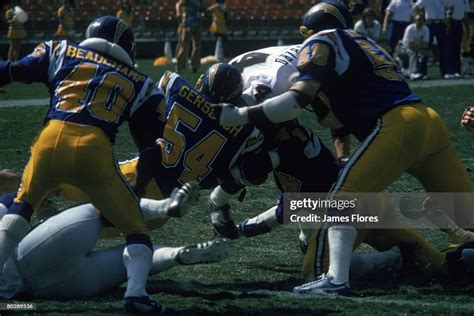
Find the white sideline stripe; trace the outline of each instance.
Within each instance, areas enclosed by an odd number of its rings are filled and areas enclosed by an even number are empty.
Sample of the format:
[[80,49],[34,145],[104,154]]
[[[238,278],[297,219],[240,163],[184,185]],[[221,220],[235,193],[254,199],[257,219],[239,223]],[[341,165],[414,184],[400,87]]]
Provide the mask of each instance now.
[[0,108],[2,107],[6,108],[15,107],[36,106],[44,106],[49,105],[49,98],[44,98],[46,99],[24,99],[8,100],[0,101]]
[[[474,78],[462,79],[436,80],[419,81],[413,82],[409,82],[410,88],[430,88],[434,87],[455,86],[474,85]],[[5,108],[14,107],[37,106],[42,106],[49,105],[49,98],[43,99],[26,99],[6,100],[0,101],[0,108],[5,107]]]

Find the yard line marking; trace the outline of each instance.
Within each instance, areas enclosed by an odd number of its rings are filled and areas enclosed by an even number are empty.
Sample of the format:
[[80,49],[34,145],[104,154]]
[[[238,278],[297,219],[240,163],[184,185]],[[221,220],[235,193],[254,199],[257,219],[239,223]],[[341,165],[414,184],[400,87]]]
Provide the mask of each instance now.
[[[411,89],[412,88],[431,88],[436,87],[457,86],[474,85],[474,78],[463,78],[461,79],[451,79],[447,80],[439,79],[440,80],[412,81],[414,82],[407,81]],[[41,99],[27,99],[5,100],[0,100],[0,108],[20,107],[31,106],[44,106],[49,105],[49,98],[45,98]]]
[[46,99],[24,99],[10,100],[6,100],[0,101],[0,108],[2,107],[6,108],[15,107],[36,106],[44,106],[49,105],[49,98],[44,98]]
[[461,79],[450,79],[446,80],[440,79],[436,80],[416,81],[410,82],[408,81],[410,88],[427,88],[438,87],[453,86],[474,85],[474,78],[465,78]]

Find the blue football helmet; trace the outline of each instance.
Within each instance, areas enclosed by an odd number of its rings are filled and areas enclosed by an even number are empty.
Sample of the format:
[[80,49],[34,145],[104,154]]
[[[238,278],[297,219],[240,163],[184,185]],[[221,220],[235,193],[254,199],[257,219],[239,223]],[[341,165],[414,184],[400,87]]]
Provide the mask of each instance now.
[[133,61],[135,61],[135,44],[134,35],[132,30],[124,21],[119,18],[112,16],[104,16],[98,18],[91,22],[87,28],[85,35],[87,39],[92,38],[101,38],[118,45],[123,48]]
[[243,87],[243,80],[239,71],[231,65],[224,63],[218,63],[211,66],[198,80],[196,84],[196,89],[209,97],[213,102],[218,103],[228,102],[231,103],[237,103],[242,93]]
[[300,25],[300,33],[306,38],[322,30],[339,28],[340,29],[353,29],[353,22],[352,17],[348,9],[343,2],[336,0],[326,0],[315,5],[309,9],[303,17],[303,22],[301,27]]

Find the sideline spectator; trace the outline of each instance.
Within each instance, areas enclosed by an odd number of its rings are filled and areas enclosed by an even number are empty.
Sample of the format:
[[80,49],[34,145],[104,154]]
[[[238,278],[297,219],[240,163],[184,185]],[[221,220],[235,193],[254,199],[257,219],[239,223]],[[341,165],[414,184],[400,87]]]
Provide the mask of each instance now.
[[116,14],[117,17],[121,19],[128,25],[132,28],[133,28],[134,13],[133,14],[132,6],[129,0],[124,0],[121,5],[121,7]]
[[436,38],[438,49],[439,68],[441,76],[444,77],[446,73],[447,57],[447,31],[445,17],[445,9],[444,0],[419,0],[414,4],[413,9],[416,14],[423,14],[424,11],[426,23],[430,32],[430,50],[432,48],[434,36]]
[[468,0],[445,0],[447,21],[448,25],[447,32],[447,50],[446,54],[447,56],[446,73],[444,77],[447,79],[460,77],[461,69],[461,45],[463,34],[463,23],[468,23],[468,19],[467,15],[470,10],[470,5]]
[[177,64],[176,71],[179,73],[186,69],[188,57],[189,48],[192,42],[191,61],[191,66],[193,73],[197,72],[200,66],[201,52],[201,24],[202,14],[204,11],[202,0],[179,0],[177,10],[181,16],[181,21],[183,28],[182,32],[180,35],[180,43],[177,58]]
[[427,65],[429,45],[429,30],[425,23],[424,17],[421,15],[415,15],[415,22],[411,24],[406,28],[402,42],[397,53],[400,58],[409,58],[409,78],[412,80],[427,79]]
[[75,8],[76,10],[74,0],[63,0],[63,5],[58,9],[57,13],[59,25],[57,30],[53,37],[60,40],[65,39],[71,41],[75,41],[74,22]]
[[18,60],[20,55],[20,51],[23,39],[27,37],[27,34],[25,30],[24,23],[20,23],[16,18],[15,7],[20,5],[20,1],[16,0],[10,1],[10,8],[6,11],[5,16],[6,20],[9,25],[8,34],[7,32],[7,37],[9,41],[8,60],[10,61],[14,61]]
[[378,41],[380,36],[381,28],[381,24],[376,19],[376,11],[371,8],[366,8],[363,12],[360,20],[356,22],[355,27],[354,26],[355,31],[376,41]]
[[382,32],[388,32],[388,42],[390,53],[393,54],[398,43],[402,39],[405,29],[409,24],[411,20],[413,0],[391,0],[390,4],[387,6],[383,23]]
[[225,58],[224,47],[227,39],[228,29],[226,24],[227,14],[225,10],[225,0],[216,0],[216,3],[207,8],[207,11],[211,13],[212,17],[212,22],[209,30],[216,36],[216,42],[215,55],[216,59],[220,62],[224,62]]
[[471,50],[470,46],[471,42],[471,29],[468,21],[467,23],[463,23],[463,37],[461,45],[461,69],[463,77],[467,77],[471,76],[470,64],[471,58]]

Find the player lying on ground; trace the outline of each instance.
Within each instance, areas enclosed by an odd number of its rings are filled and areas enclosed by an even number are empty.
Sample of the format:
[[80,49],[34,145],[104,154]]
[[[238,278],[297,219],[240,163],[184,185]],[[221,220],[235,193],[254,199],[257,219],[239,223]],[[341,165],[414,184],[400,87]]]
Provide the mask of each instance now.
[[[122,263],[122,255],[125,245],[94,251],[99,236],[108,224],[96,210],[92,204],[84,204],[66,210],[45,220],[33,228],[19,244],[15,252],[7,261],[1,272],[0,297],[9,299],[18,294],[24,294],[40,298],[58,299],[63,298],[74,299],[97,296],[127,281],[126,270]],[[228,239],[218,239],[212,241],[181,247],[167,247],[157,244],[153,245],[153,252],[151,274],[157,274],[178,265],[184,265],[217,262],[229,255],[232,249]],[[179,203],[182,215],[186,212],[196,193],[195,189],[190,192],[183,192],[189,188],[183,187],[173,199],[175,203],[145,199],[140,200],[143,218],[147,222],[170,217],[170,204]],[[0,219],[4,215],[13,198],[11,194],[0,197]],[[181,199],[183,194],[187,196],[186,200]]]
[[30,83],[40,82],[49,88],[51,101],[43,128],[32,147],[30,159],[24,170],[18,195],[4,217],[0,227],[0,267],[10,257],[20,240],[28,233],[31,217],[45,198],[65,183],[80,190],[124,236],[127,244],[123,254],[128,276],[127,290],[124,296],[124,309],[128,312],[160,311],[160,305],[147,295],[145,285],[149,269],[152,263],[152,245],[147,228],[141,217],[138,198],[119,172],[113,157],[113,144],[120,125],[125,121],[129,121],[133,136],[150,133],[142,128],[140,122],[149,118],[139,116],[142,109],[157,107],[153,97],[153,83],[150,78],[134,70],[135,44],[133,32],[121,19],[108,16],[96,19],[87,28],[85,41],[78,45],[67,41],[42,43],[29,55],[14,63],[0,61],[0,86],[14,82]]
[[[278,46],[265,48],[258,50],[247,52],[232,59],[229,63],[231,65],[241,72],[243,83],[243,89],[242,98],[248,106],[257,104],[267,99],[280,95],[289,90],[296,80],[299,74],[297,66],[297,58],[302,45],[294,45],[290,46]],[[336,159],[341,163],[346,161],[350,155],[350,134],[344,129],[332,129],[331,133],[336,155]]]
[[[434,110],[423,105],[420,97],[411,91],[390,55],[373,41],[352,31],[352,18],[347,8],[336,1],[324,1],[312,7],[305,15],[301,29],[305,39],[298,58],[299,77],[289,91],[253,107],[236,108],[228,105],[218,105],[223,110],[218,119],[223,126],[236,126],[250,122],[262,128],[271,124],[290,120],[299,116],[309,104],[316,112],[319,122],[331,128],[344,127],[361,141],[359,148],[354,152],[339,176],[328,197],[342,199],[356,192],[381,192],[406,171],[415,176],[422,184],[427,192],[474,192],[474,188],[451,143],[448,131],[443,121]],[[349,225],[336,224],[327,229],[329,242],[330,262],[328,273],[317,282],[310,284],[315,294],[344,294],[349,292],[349,270],[353,247],[357,237],[357,230]],[[472,208],[474,200],[456,202],[455,214],[449,214],[458,222],[474,228],[474,218],[466,207]],[[323,100],[316,96],[322,93],[326,96]],[[354,212],[350,208],[342,214]],[[330,210],[336,215],[338,210]]]

